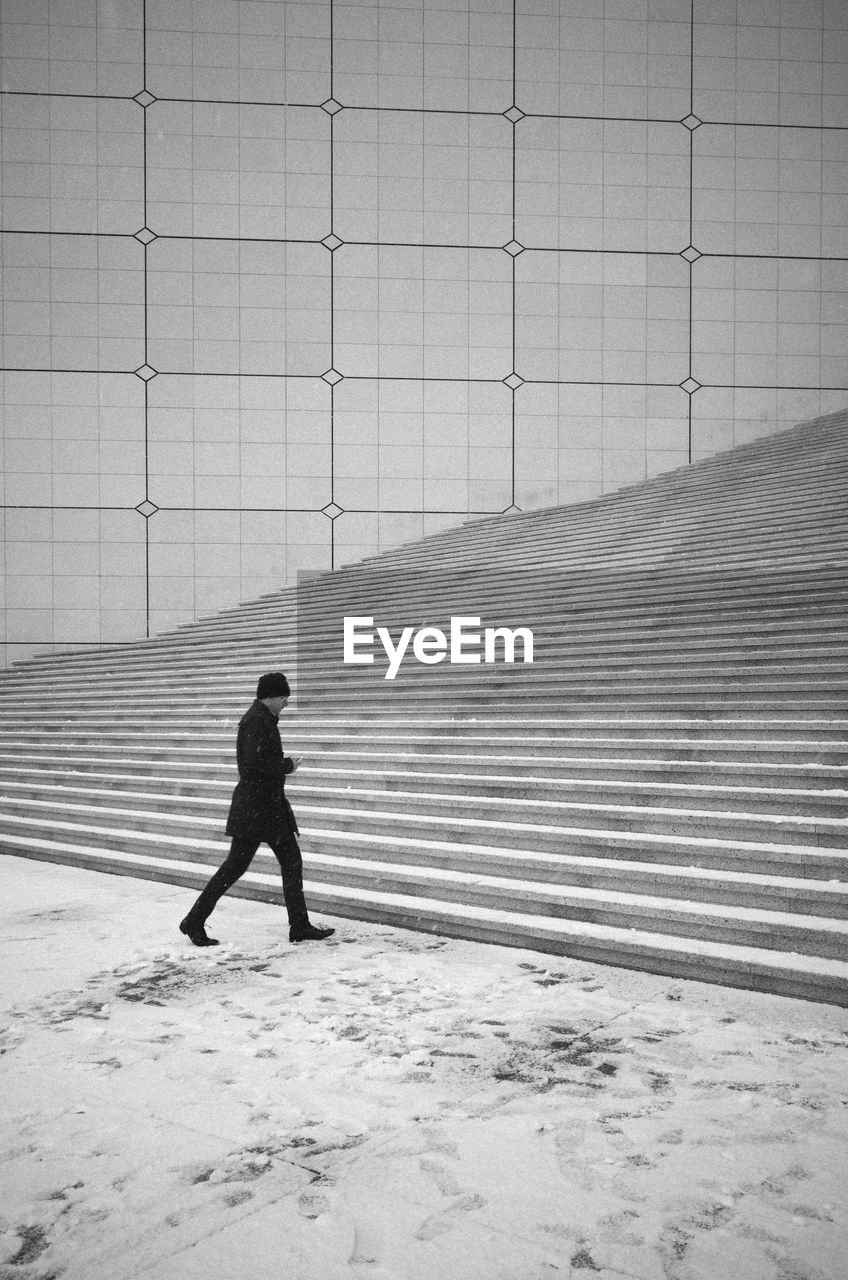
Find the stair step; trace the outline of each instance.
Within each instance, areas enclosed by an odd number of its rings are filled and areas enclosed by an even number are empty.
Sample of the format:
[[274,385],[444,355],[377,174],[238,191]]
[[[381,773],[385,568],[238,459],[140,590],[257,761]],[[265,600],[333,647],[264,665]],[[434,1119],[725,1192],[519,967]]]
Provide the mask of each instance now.
[[[475,822],[482,828],[493,817],[503,830],[510,823],[542,830],[546,827],[578,826],[613,831],[638,831],[648,834],[708,836],[720,834],[724,839],[776,841],[794,843],[804,840],[820,846],[842,848],[848,839],[848,819],[838,816],[765,812],[712,808],[685,808],[646,802],[641,805],[504,797],[478,797],[459,794],[392,790],[384,791],[350,787],[338,792],[302,784],[290,796],[299,813],[317,810],[343,829],[376,830],[402,819],[405,832],[434,820],[451,829],[460,820]],[[229,802],[230,786],[207,780],[210,795],[198,802],[223,813]],[[93,783],[125,788],[134,775],[91,771]],[[141,779],[148,787],[154,785],[165,794],[168,777],[149,775]],[[77,782],[83,775],[69,770],[63,778]],[[198,778],[189,785],[193,792],[204,782]],[[185,793],[181,802],[198,808]],[[185,784],[178,778],[174,779],[179,790],[186,791]],[[476,816],[483,807],[487,814],[485,821]],[[54,770],[54,779],[63,775]]]
[[[848,921],[729,905],[664,899],[652,895],[586,888],[428,867],[409,868],[394,864],[318,856],[312,859],[309,875],[328,884],[339,874],[344,885],[394,893],[407,893],[422,899],[471,903],[513,912],[533,910],[540,915],[605,924],[628,929],[653,925],[653,929],[682,936],[776,949],[785,949],[836,959],[848,954]],[[40,839],[53,834],[57,839],[90,838],[102,845],[111,839],[122,840],[141,843],[138,834],[103,824],[80,826],[70,822],[19,819],[17,825]],[[143,841],[145,849],[166,846],[178,854],[186,839],[146,832]],[[257,866],[271,876],[275,864],[270,856],[263,856]],[[194,840],[188,846],[208,856],[212,850]]]
[[[534,767],[548,771],[566,768],[623,771],[629,768],[662,772],[667,769],[693,772],[704,765],[774,779],[826,779],[847,776],[848,742],[774,740],[764,735],[761,739],[612,737],[521,737],[445,734],[352,733],[320,734],[293,727],[286,739],[295,754],[308,754],[309,764],[347,762],[358,767],[389,761],[410,765],[427,759],[435,769],[443,764],[479,762],[481,769],[521,771]],[[234,726],[204,733],[204,747],[196,747],[197,733],[176,728],[126,730],[83,727],[63,731],[65,749],[81,754],[93,746],[121,751],[127,759],[208,758],[233,763]],[[55,746],[55,731],[38,723],[0,728],[0,750],[7,755],[11,749],[27,753],[34,747]]]
[[[707,714],[710,705],[723,712],[736,708],[766,711],[830,712],[842,718],[848,717],[848,680],[825,682],[775,680],[772,684],[750,680],[735,687],[716,682],[681,681],[680,692],[669,683],[660,684],[535,687],[528,681],[518,690],[513,681],[500,690],[490,676],[477,695],[460,691],[449,700],[439,682],[420,689],[396,685],[377,676],[366,697],[362,693],[343,690],[300,694],[300,708],[314,715],[356,709],[358,714],[407,715],[410,710],[425,715],[441,710],[445,701],[452,715],[479,713],[502,716],[549,704],[552,696],[573,715],[576,709],[637,710],[645,714]],[[114,715],[109,693],[74,698],[72,694],[41,698],[35,695],[19,702],[0,693],[0,711],[37,713],[41,708],[79,713],[106,708]],[[219,714],[229,710],[234,716],[250,695],[243,690],[240,698],[222,693],[217,700],[212,693],[197,696],[197,711],[216,706]],[[173,711],[173,700],[164,694],[145,698],[145,710],[168,713]],[[131,717],[131,707],[124,712]]]
[[[303,767],[295,788],[302,794],[325,793],[330,796],[380,796],[382,802],[399,795],[421,804],[422,798],[475,805],[480,801],[553,804],[560,803],[599,802],[662,805],[676,808],[685,801],[719,810],[743,808],[751,813],[848,815],[848,791],[833,787],[825,789],[774,787],[703,785],[698,782],[651,782],[557,778],[553,780],[529,776],[521,779],[494,779],[485,774],[441,774],[403,770],[371,771],[366,779],[352,778],[351,771]],[[77,772],[104,772],[113,763],[107,756],[0,755],[0,775],[37,773],[36,763]],[[207,779],[231,787],[236,779],[232,765],[165,759],[133,759],[131,765],[133,775],[154,774],[167,777],[170,769],[178,776]]]
[[[546,632],[556,652],[556,636],[567,634],[558,644],[564,654],[592,653],[629,654],[678,652],[684,643],[688,652],[744,654],[782,650],[789,654],[795,653],[789,639],[797,641],[809,654],[848,643],[848,630],[840,617],[816,619],[798,618],[770,624],[764,620],[746,625],[728,623],[723,627],[699,628],[669,625],[651,629],[623,624],[614,629],[607,624],[584,621],[578,625],[568,616],[534,616],[526,622],[536,632]],[[115,650],[105,646],[82,653],[72,651],[61,656],[65,674],[127,669],[141,673],[162,670],[161,651],[152,640],[147,651],[141,645]],[[244,642],[236,655],[223,643],[212,649],[211,641],[204,651],[205,657],[214,657],[221,675],[243,671],[246,665],[280,659],[280,638],[263,639],[255,635],[252,642]],[[14,666],[0,672],[0,681],[7,683],[37,667],[48,682],[60,682],[61,674],[54,671],[55,655],[44,655],[28,659],[25,669]],[[197,648],[186,643],[181,650],[175,645],[168,655],[167,672],[197,673]],[[504,625],[519,626],[518,620],[511,617]],[[320,671],[320,662],[311,664]]]
[[[788,838],[775,842],[776,829],[769,829],[767,841],[740,838],[722,840],[713,833],[694,835],[549,823],[545,825],[495,818],[407,814],[401,838],[393,814],[377,810],[369,812],[339,809],[338,805],[297,804],[302,830],[330,832],[340,841],[416,839],[408,834],[413,827],[427,843],[457,843],[471,848],[483,837],[488,847],[559,856],[566,853],[653,863],[679,862],[684,865],[839,882],[848,879],[848,850],[841,845],[799,844]],[[124,785],[133,781],[104,774],[87,779],[71,774],[65,783],[4,783],[2,789],[6,811],[27,816],[37,808],[55,813],[96,801],[99,807],[141,812],[148,825],[157,814],[168,829],[182,821],[191,832],[199,819],[213,821],[222,832],[230,798],[219,790],[202,794],[200,783],[190,792],[180,780],[155,779],[156,791],[145,790],[140,784],[152,779],[138,779],[139,786]]]
[[[364,862],[366,878],[384,862],[397,872],[426,869],[507,881],[546,883],[583,890],[626,888],[626,893],[655,898],[673,897],[801,914],[814,908],[821,915],[843,920],[848,919],[848,882],[791,876],[642,863],[624,858],[598,858],[560,853],[527,852],[490,846],[398,837],[383,837],[308,828],[301,834],[311,865],[337,865],[350,870],[351,859]],[[208,856],[207,845],[224,858],[228,844],[213,838],[220,830],[220,818],[166,813],[76,802],[39,801],[22,814],[7,813],[0,818],[0,833],[27,830],[40,834],[77,832],[112,837],[116,845],[129,853],[157,835],[170,836],[190,845],[195,857]],[[259,865],[275,866],[270,854],[258,854]],[[840,873],[848,872],[848,857],[844,858]],[[803,870],[824,870],[813,865]]]
[[[490,734],[480,734],[481,727],[496,733],[498,742],[523,742],[529,744],[547,741],[562,743],[577,741],[594,745],[611,733],[628,737],[620,739],[640,744],[684,742],[708,747],[718,732],[723,742],[757,746],[766,738],[770,742],[807,749],[821,745],[828,749],[844,749],[848,743],[848,719],[726,719],[710,716],[698,718],[597,718],[563,719],[484,718],[404,717],[400,727],[397,718],[356,719],[323,715],[312,718],[304,713],[286,711],[285,738],[301,741],[312,731],[328,735],[331,743],[346,737],[354,742],[403,738],[397,728],[410,729],[436,745],[460,742],[491,742]],[[95,733],[100,742],[103,719],[108,716],[110,725],[122,723],[117,714],[101,709],[88,715],[75,717],[64,710],[57,715],[32,711],[5,715],[2,721],[11,731],[48,726],[55,742],[55,733],[82,724]],[[195,708],[174,714],[172,733],[188,729],[196,740],[201,729],[204,737],[220,732],[232,753],[239,713],[216,720]],[[167,724],[165,718],[145,719],[131,714],[128,721],[141,729]],[[136,736],[132,729],[116,731],[131,739]],[[765,737],[752,738],[755,731]]]
[[[462,903],[441,902],[436,906],[429,900],[307,880],[306,888],[313,911],[489,942],[494,942],[597,962],[807,999],[827,1001],[845,1007],[848,1003],[848,964],[839,960],[654,933],[635,929],[620,929],[582,921],[547,918]],[[88,845],[21,839],[13,843],[18,854],[111,873],[138,876],[198,889],[214,868],[162,858],[124,856]],[[278,900],[277,878],[249,870],[230,893],[267,902]]]
[[[561,743],[548,741],[547,750],[519,756],[511,753],[507,745],[489,739],[485,752],[461,753],[456,742],[423,740],[416,750],[403,749],[416,744],[403,739],[391,751],[392,739],[374,738],[356,750],[345,750],[342,744],[325,745],[298,734],[295,754],[308,753],[298,775],[302,781],[319,776],[353,778],[431,775],[472,777],[485,782],[526,779],[529,784],[580,780],[642,783],[691,781],[698,784],[845,790],[848,785],[848,749],[818,750],[819,760],[806,759],[803,744],[774,761],[764,749],[750,751],[754,761],[739,759],[730,742],[722,750],[667,747],[652,757],[641,743],[610,745],[606,754],[590,740],[583,754],[565,756],[554,753]],[[151,769],[208,766],[209,776],[231,777],[233,768],[232,732],[205,735],[211,745],[198,747],[190,735],[97,733],[64,734],[62,762],[91,761],[106,764],[117,749],[128,763]],[[57,761],[55,736],[49,733],[13,734],[0,730],[0,771],[18,760],[24,768],[34,760]],[[94,746],[111,754],[92,756]],[[512,746],[526,751],[526,742]],[[501,753],[488,752],[500,745]]]
[[[740,608],[709,612],[709,633],[703,633],[703,605],[690,614],[680,606],[672,617],[664,616],[648,604],[634,605],[631,611],[614,610],[606,596],[601,596],[594,611],[564,612],[528,599],[523,604],[522,617],[511,616],[498,620],[509,626],[524,621],[538,631],[548,629],[553,636],[566,631],[576,641],[596,635],[611,643],[646,642],[656,637],[704,642],[742,637],[786,639],[787,634],[825,638],[834,632],[841,636],[845,629],[845,620],[839,611],[833,616],[814,614],[792,602],[776,609],[754,611],[745,606],[747,595]],[[232,659],[232,647],[212,635],[202,639],[190,632],[178,638],[173,632],[156,638],[133,641],[119,647],[105,643],[96,649],[67,650],[62,653],[62,664],[133,663],[165,654],[194,671],[198,646],[208,656]],[[270,653],[278,656],[280,643],[294,640],[297,615],[293,591],[276,596],[264,624],[241,643],[239,657]],[[55,661],[55,654],[35,656],[6,670],[10,672],[43,670],[50,671]]]

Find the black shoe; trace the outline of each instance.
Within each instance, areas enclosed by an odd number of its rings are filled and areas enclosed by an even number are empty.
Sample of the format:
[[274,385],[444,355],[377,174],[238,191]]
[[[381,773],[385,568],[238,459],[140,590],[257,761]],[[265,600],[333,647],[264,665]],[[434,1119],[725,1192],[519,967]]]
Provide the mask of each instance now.
[[290,928],[289,941],[293,943],[311,940],[323,940],[331,936],[335,932],[335,928],[319,928],[308,923],[305,925]]
[[207,935],[204,925],[192,925],[187,918],[180,922],[179,929],[194,945],[199,947],[219,945],[219,941]]

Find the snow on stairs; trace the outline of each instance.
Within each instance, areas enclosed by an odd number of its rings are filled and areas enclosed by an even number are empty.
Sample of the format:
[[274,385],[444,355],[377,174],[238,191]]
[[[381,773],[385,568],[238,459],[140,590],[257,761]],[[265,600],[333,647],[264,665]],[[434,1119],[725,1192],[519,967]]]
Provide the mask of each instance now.
[[[282,591],[149,641],[30,660],[0,674],[0,849],[15,854],[197,888],[226,852],[223,822],[234,780],[234,731],[262,670],[283,668],[292,675],[297,699],[280,722],[286,749],[307,759],[288,787],[300,820],[310,902],[318,911],[848,1005],[848,579],[848,414],[835,414],[590,503],[475,521],[309,581],[299,592]],[[384,681],[385,660],[367,668],[340,664],[341,618],[346,614],[374,616],[378,625],[447,625],[451,614],[480,615],[484,625],[532,626],[537,642],[534,666],[403,666],[395,682]],[[262,850],[234,893],[279,902],[278,874],[270,854]]]

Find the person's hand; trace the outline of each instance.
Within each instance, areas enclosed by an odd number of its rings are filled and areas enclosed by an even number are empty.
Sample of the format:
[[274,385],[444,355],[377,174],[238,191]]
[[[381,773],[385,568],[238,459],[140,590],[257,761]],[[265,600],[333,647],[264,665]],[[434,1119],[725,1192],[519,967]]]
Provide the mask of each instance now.
[[292,760],[292,772],[296,771],[303,759],[302,755],[288,757]]

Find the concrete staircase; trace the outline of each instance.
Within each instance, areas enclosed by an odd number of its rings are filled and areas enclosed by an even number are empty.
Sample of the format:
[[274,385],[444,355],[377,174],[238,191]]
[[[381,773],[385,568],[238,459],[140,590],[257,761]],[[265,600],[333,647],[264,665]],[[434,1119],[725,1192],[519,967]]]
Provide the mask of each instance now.
[[[226,852],[223,824],[234,780],[234,730],[263,670],[286,669],[297,697],[280,721],[285,749],[307,758],[288,788],[300,822],[312,909],[664,973],[848,1005],[848,412],[817,420],[593,502],[475,521],[150,640],[99,651],[35,659],[0,673],[0,847],[6,853],[199,887]],[[483,626],[531,627],[536,639],[535,663],[424,666],[408,657],[392,682],[378,643],[373,666],[347,666],[340,660],[343,616],[369,616],[396,636],[404,625],[448,627],[451,615],[480,616]],[[277,866],[264,848],[235,892],[274,902],[280,899]]]

